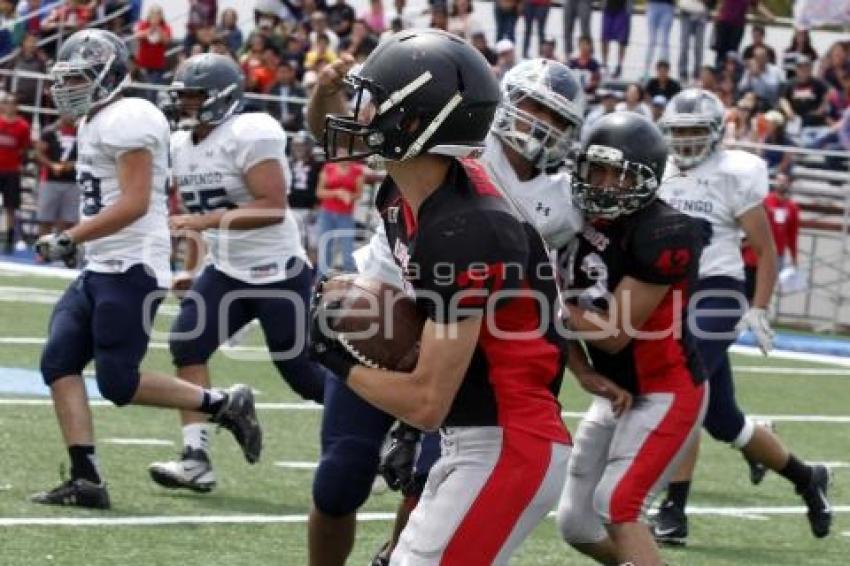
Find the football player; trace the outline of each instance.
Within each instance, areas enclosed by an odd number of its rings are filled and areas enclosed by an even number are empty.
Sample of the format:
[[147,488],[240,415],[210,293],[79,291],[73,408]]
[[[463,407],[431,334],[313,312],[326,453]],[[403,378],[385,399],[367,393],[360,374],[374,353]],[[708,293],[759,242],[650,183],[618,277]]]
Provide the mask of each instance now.
[[[569,437],[560,418],[557,396],[566,348],[548,314],[558,295],[545,247],[533,227],[518,220],[482,165],[468,158],[481,148],[500,98],[499,87],[486,61],[471,46],[439,30],[416,30],[397,34],[377,48],[358,71],[349,76],[356,98],[354,115],[327,117],[327,153],[334,159],[338,143],[357,139],[364,148],[353,156],[379,155],[385,160],[388,176],[376,197],[387,240],[405,283],[428,318],[423,330],[418,366],[409,374],[367,368],[356,363],[334,337],[321,331],[321,320],[334,312],[315,312],[312,352],[341,379],[334,386],[415,427],[432,431],[441,426],[442,456],[431,470],[421,498],[392,555],[391,564],[504,563],[557,498],[569,448]],[[319,529],[310,529],[311,564],[333,563],[327,554],[318,559]],[[311,522],[328,513],[316,488],[316,507]],[[351,421],[356,413],[340,414],[326,406],[326,412]],[[545,306],[531,298],[536,293]]]
[[255,412],[251,389],[237,385],[226,392],[204,389],[171,376],[140,371],[139,365],[147,348],[152,320],[170,280],[170,245],[165,194],[168,159],[168,124],[162,113],[145,99],[121,97],[122,88],[129,82],[127,49],[118,36],[100,29],[76,32],[63,45],[52,68],[52,94],[59,112],[79,117],[77,176],[81,189],[81,223],[60,234],[43,236],[37,243],[38,253],[51,260],[72,258],[81,244],[86,243],[88,264],[55,305],[41,359],[41,372],[51,390],[54,406],[71,461],[71,477],[56,488],[33,496],[37,503],[107,508],[111,502],[96,462],[92,419],[81,372],[93,358],[98,386],[104,397],[117,405],[138,404],[194,410],[232,431],[250,463],[259,459],[262,439]]
[[[232,58],[216,54],[199,54],[188,59],[177,70],[169,91],[183,128],[171,136],[171,161],[174,180],[188,214],[171,216],[171,229],[202,234],[209,252],[208,261],[182,302],[171,332],[169,347],[179,378],[207,388],[211,382],[207,362],[220,345],[254,319],[258,319],[277,370],[302,398],[322,402],[325,369],[307,359],[305,339],[306,319],[304,306],[308,304],[312,275],[294,217],[287,209],[286,192],[290,171],[285,158],[286,135],[279,123],[266,113],[243,113],[243,74]],[[153,463],[148,470],[153,480],[163,486],[205,492],[212,490],[216,482],[210,459],[209,423],[196,411],[182,411],[183,450],[179,460]]]
[[665,167],[667,148],[660,132],[651,121],[635,113],[619,112],[604,116],[585,133],[572,181],[573,202],[582,210],[587,221],[568,264],[568,324],[584,340],[592,367],[575,344],[570,349],[570,367],[583,386],[592,391],[612,383],[630,393],[613,401],[597,395],[578,428],[557,518],[563,538],[575,548],[604,564],[634,563],[644,566],[660,566],[662,562],[652,534],[642,518],[657,491],[668,481],[684,451],[699,433],[708,397],[695,347],[683,324],[689,284],[695,279],[702,243],[699,224],[655,198]]
[[[704,425],[711,436],[740,450],[748,461],[759,463],[788,479],[805,502],[812,533],[819,538],[829,533],[832,513],[826,497],[829,474],[824,466],[806,464],[789,451],[769,428],[745,416],[735,398],[732,371],[727,349],[736,338],[736,330],[750,329],[765,356],[772,349],[773,335],[767,316],[767,310],[776,281],[777,259],[770,228],[762,202],[768,191],[768,173],[764,160],[750,153],[720,148],[724,111],[721,101],[712,93],[699,89],[687,89],[672,98],[659,124],[670,146],[671,154],[667,177],[659,194],[669,204],[701,221],[711,236],[700,261],[699,278],[694,292],[699,293],[694,310],[699,350],[710,382],[710,401]],[[696,444],[672,480],[654,527],[655,535],[661,541],[684,545],[688,532],[685,509],[697,454]],[[740,248],[742,232],[758,259],[754,297],[749,310],[744,292],[744,268]]]
[[[501,81],[502,98],[484,145],[484,153],[480,159],[490,177],[526,220],[534,225],[552,250],[563,249],[581,228],[582,217],[571,204],[568,174],[560,169],[581,126],[586,102],[579,82],[569,67],[550,60],[534,59],[517,64]],[[363,430],[336,431],[316,475],[314,492],[325,494],[330,492],[320,486],[330,483],[331,469],[350,467],[364,472],[349,476],[342,488],[330,493],[337,499],[348,501],[343,507],[351,527],[346,530],[347,536],[353,537],[354,512],[368,495],[379,451],[388,422],[382,413],[351,395],[352,406],[339,409],[336,414],[360,413]],[[431,465],[426,461],[436,459],[438,449],[426,438],[414,474],[413,467],[419,434],[403,424],[393,432],[393,445],[382,467],[391,485],[401,488],[406,497],[395,532],[399,533],[407,514],[414,506]],[[360,272],[401,288],[404,284],[402,275],[394,259],[381,224],[369,243],[354,254]],[[326,70],[320,77],[324,82],[308,108],[315,131],[320,132],[330,105],[328,92],[336,88],[350,65],[343,60]],[[314,528],[322,524],[325,508],[337,507],[328,496],[316,500]],[[345,460],[339,458],[339,454],[348,454],[345,445],[359,446],[360,450]],[[330,419],[326,413],[324,425],[328,434],[333,426],[347,421]],[[392,543],[382,550],[375,563],[386,560],[393,547]],[[332,552],[331,545],[325,545],[319,550]],[[332,560],[318,563],[337,564],[341,562]],[[368,422],[375,423],[371,428],[365,427]]]

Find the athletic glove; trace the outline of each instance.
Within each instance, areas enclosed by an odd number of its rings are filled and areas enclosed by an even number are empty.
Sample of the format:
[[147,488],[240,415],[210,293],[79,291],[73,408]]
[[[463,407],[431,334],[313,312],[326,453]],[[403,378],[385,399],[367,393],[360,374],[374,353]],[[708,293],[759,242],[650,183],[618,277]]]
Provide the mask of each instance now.
[[758,346],[765,356],[773,349],[773,345],[775,334],[771,327],[768,319],[766,310],[762,308],[750,308],[736,326],[736,331],[741,332],[745,330],[750,330],[753,334],[756,340]]
[[51,261],[62,260],[66,266],[71,267],[76,264],[77,246],[67,232],[63,232],[59,234],[50,234],[40,237],[37,241],[35,249],[38,254],[47,261]]
[[391,443],[383,454],[379,466],[378,470],[390,489],[395,491],[400,490],[406,495],[415,485],[414,467],[421,435],[420,431],[400,421],[390,433]]
[[311,307],[308,357],[326,367],[342,380],[347,381],[352,367],[358,364],[357,360],[338,342],[336,335],[329,327],[329,322],[333,317],[333,310],[341,308],[341,302],[337,301],[328,304],[322,305],[321,298],[322,281],[320,281],[316,288]]

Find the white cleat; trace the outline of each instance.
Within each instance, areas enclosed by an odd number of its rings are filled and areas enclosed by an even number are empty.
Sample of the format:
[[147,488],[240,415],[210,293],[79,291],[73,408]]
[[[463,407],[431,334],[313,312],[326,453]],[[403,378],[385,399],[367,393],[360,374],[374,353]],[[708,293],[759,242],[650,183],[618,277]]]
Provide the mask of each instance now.
[[185,447],[180,459],[175,461],[159,462],[152,463],[148,469],[153,481],[161,486],[171,489],[183,488],[203,493],[210,492],[216,485],[215,475],[208,456],[203,450]]

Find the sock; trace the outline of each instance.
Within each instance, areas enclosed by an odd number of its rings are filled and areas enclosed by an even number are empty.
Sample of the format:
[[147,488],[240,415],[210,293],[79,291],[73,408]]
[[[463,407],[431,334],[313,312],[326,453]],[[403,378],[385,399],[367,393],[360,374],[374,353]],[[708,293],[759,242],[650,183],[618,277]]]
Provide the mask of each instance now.
[[209,441],[209,435],[210,425],[206,423],[192,423],[194,424],[185,425],[182,430],[183,438],[183,445],[194,450],[201,450],[208,454],[210,450]]
[[668,487],[666,502],[672,502],[675,506],[681,510],[684,510],[688,499],[691,481],[679,481],[677,482],[671,482]]
[[809,465],[799,460],[795,455],[791,454],[785,467],[777,472],[778,473],[793,483],[798,491],[802,491],[809,487],[813,478],[813,470]]
[[213,389],[214,390],[203,390],[203,394],[199,411],[211,415],[216,415],[223,406],[228,396],[222,391]]
[[71,479],[85,479],[99,485],[102,481],[98,470],[97,457],[95,453],[95,447],[92,445],[72,445],[68,447],[68,451],[71,462]]

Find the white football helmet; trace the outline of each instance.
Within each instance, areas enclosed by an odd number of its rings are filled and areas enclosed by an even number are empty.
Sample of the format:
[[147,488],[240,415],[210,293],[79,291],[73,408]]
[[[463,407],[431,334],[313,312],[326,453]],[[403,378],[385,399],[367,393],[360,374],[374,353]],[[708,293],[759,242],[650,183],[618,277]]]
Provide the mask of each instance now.
[[[492,131],[496,136],[541,170],[561,165],[566,158],[582,126],[586,103],[581,83],[572,70],[558,62],[545,59],[530,59],[518,64],[505,74],[502,81],[502,99],[493,122]],[[528,99],[548,109],[558,117],[558,124],[545,121],[522,109],[520,105]]]
[[724,106],[718,97],[709,91],[697,88],[691,88],[682,91],[673,97],[669,102],[662,117],[658,122],[666,140],[674,163],[683,170],[694,167],[708,158],[722,139],[724,114]]

